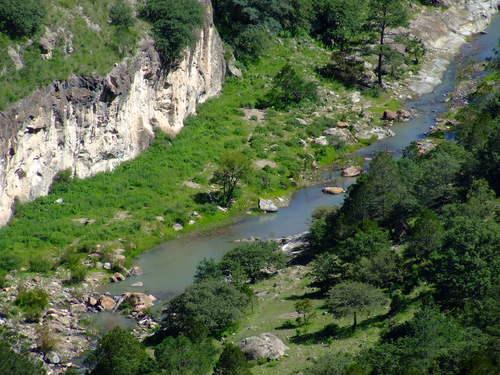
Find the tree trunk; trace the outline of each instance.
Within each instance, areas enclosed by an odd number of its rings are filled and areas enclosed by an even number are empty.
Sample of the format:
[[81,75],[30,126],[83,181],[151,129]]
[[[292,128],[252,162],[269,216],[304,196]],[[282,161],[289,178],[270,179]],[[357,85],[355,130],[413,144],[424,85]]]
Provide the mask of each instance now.
[[357,327],[357,313],[355,312],[354,311],[353,327],[353,331],[355,331]]
[[383,51],[385,40],[385,23],[384,23],[381,28],[380,33],[380,42],[378,60],[377,72],[378,80],[379,85],[382,86],[383,84],[382,74],[383,56]]

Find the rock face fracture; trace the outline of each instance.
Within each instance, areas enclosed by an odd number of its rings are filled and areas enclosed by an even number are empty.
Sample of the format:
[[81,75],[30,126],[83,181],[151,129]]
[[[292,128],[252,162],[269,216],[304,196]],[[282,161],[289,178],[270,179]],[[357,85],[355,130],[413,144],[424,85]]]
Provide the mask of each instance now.
[[223,44],[213,22],[213,12],[210,0],[202,0],[206,8],[205,26],[200,30],[197,45],[190,50],[186,50],[183,57],[174,68],[167,71],[162,67],[152,40],[143,40],[136,55],[120,63],[105,77],[74,76],[66,81],[53,83],[19,102],[0,114],[0,225],[6,224],[11,216],[15,200],[28,201],[47,194],[54,179],[59,172],[69,170],[74,176],[85,178],[100,172],[110,171],[123,162],[137,156],[150,145],[158,129],[170,134],[176,134],[182,129],[185,118],[196,111],[197,105],[220,93],[226,72]]

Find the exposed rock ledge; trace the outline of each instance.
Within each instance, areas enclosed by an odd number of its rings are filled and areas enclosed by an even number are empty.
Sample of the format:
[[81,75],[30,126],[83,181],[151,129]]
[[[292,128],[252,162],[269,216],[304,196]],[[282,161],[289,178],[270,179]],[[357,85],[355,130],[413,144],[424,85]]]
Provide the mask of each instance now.
[[28,201],[48,193],[51,184],[58,171],[69,170],[80,178],[86,178],[100,172],[111,170],[124,161],[134,158],[149,146],[154,136],[154,130],[159,129],[172,134],[178,133],[183,127],[183,120],[195,111],[197,105],[220,93],[226,70],[222,41],[213,23],[213,11],[209,0],[200,0],[207,6],[206,21],[195,48],[187,52],[177,67],[169,72],[162,70],[158,55],[151,40],[144,40],[135,56],[119,64],[105,77],[73,77],[63,82],[57,82],[36,92],[0,114],[0,225],[6,224],[10,217],[15,200]]
[[443,4],[448,7],[445,11],[439,12],[428,10],[417,16],[410,26],[411,33],[423,41],[427,51],[427,57],[418,75],[411,78],[407,83],[410,90],[419,95],[428,93],[441,83],[442,78],[450,62],[459,51],[461,46],[466,43],[468,37],[485,29],[498,9],[500,2],[496,0],[444,0]]

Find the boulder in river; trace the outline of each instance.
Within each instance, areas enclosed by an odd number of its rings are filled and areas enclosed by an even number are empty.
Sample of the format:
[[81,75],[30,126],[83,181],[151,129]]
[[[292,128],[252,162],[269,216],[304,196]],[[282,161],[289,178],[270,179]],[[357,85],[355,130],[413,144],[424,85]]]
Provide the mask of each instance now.
[[126,302],[132,306],[135,311],[143,311],[153,306],[157,298],[152,295],[148,295],[144,293],[134,292],[130,292],[122,295],[122,301]]
[[259,202],[259,206],[260,210],[266,212],[271,213],[276,212],[279,210],[277,206],[272,200],[260,199]]
[[398,113],[393,111],[387,110],[385,110],[382,119],[386,121],[394,121],[398,120]]
[[342,171],[342,176],[347,177],[354,177],[358,176],[362,173],[362,169],[360,167],[354,166],[349,166],[351,167],[344,168]]
[[288,348],[278,337],[270,333],[264,333],[258,336],[254,336],[243,339],[240,343],[240,349],[244,352],[248,359],[253,360],[265,359],[274,360],[278,359],[285,355]]
[[345,191],[345,189],[341,187],[324,187],[322,190],[323,193],[332,195],[336,195],[343,194]]
[[116,304],[115,300],[111,297],[106,295],[102,295],[99,299],[98,302],[99,306],[105,311],[113,311],[116,305]]

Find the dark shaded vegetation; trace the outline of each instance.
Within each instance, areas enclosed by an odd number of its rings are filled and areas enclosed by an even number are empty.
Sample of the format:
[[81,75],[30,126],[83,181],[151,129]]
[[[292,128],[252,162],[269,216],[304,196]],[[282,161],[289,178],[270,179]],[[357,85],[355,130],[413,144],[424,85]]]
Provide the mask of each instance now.
[[36,0],[3,0],[0,4],[0,31],[14,38],[18,38],[32,35],[40,28],[42,21],[46,14],[46,11],[43,4]]
[[6,341],[0,340],[0,374],[17,375],[41,375],[45,374],[45,370],[42,368],[41,364],[34,364],[25,353],[21,354],[16,353],[11,349]]
[[204,16],[204,11],[203,7],[198,0],[185,0],[181,2],[176,0],[148,0],[145,5],[141,10],[141,16],[152,24],[152,30],[155,41],[155,45],[161,56],[165,64],[172,64],[179,58],[182,51],[187,47],[192,47],[197,39],[197,33],[203,24]]
[[499,368],[498,344],[500,339],[499,318],[500,304],[498,298],[500,279],[500,226],[498,218],[498,183],[496,174],[500,167],[496,149],[499,139],[498,84],[493,84],[487,79],[472,98],[473,103],[458,114],[461,121],[457,143],[443,142],[434,150],[423,156],[418,155],[414,146],[410,146],[401,160],[394,160],[387,154],[381,153],[372,161],[369,171],[350,188],[344,205],[339,210],[323,210],[315,216],[311,238],[317,254],[313,264],[313,276],[322,290],[335,298],[331,309],[337,314],[355,311],[356,292],[344,292],[347,286],[362,282],[369,284],[362,290],[367,293],[377,286],[392,298],[388,318],[405,307],[412,295],[419,299],[422,307],[410,321],[399,325],[389,324],[379,344],[348,357],[329,354],[308,370],[307,374],[364,374],[368,375],[453,374],[496,374]]

